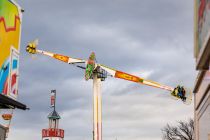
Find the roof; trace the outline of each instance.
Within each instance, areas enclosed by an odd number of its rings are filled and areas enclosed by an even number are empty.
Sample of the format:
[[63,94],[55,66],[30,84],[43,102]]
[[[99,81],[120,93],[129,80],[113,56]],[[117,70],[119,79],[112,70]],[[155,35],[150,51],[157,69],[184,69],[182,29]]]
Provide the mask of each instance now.
[[61,118],[58,113],[54,110],[48,115],[49,120],[50,119],[60,119]]
[[0,94],[0,109],[15,108],[16,108],[24,110],[29,109],[26,107],[27,106],[17,101],[2,94]]

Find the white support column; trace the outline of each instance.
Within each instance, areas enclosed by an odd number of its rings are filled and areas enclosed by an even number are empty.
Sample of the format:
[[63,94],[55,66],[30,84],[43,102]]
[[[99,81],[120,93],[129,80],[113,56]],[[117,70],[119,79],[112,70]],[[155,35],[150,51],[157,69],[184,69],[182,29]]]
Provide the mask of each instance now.
[[99,139],[97,140],[102,140],[102,102],[101,87],[101,79],[97,79],[97,82],[98,86],[97,84],[98,89],[97,87],[98,91],[98,125]]
[[94,140],[102,140],[102,110],[101,112],[102,108],[101,89],[101,79],[97,78],[97,74],[93,74],[93,122]]

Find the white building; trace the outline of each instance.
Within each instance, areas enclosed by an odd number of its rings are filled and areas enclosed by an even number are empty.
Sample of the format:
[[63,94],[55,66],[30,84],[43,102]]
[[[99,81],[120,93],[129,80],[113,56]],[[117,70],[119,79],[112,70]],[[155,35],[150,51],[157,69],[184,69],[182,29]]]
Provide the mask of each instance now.
[[196,61],[196,70],[198,70],[198,75],[195,84],[194,90],[195,104],[194,103],[195,111],[195,140],[210,140],[210,68],[210,16],[210,1],[208,0],[195,0],[195,40],[194,45],[195,51],[194,49]]

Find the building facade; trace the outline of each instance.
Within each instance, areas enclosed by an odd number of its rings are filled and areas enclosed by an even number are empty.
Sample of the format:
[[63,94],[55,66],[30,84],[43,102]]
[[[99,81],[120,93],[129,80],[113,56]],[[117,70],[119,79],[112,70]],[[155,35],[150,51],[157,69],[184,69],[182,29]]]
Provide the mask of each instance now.
[[5,140],[6,138],[6,128],[4,126],[0,125],[0,140]]
[[208,0],[196,0],[194,1],[195,5],[195,20],[194,25],[195,29],[194,38],[194,54],[196,61],[196,69],[198,73],[195,83],[194,90],[194,107],[195,113],[194,111],[195,129],[195,140],[210,140],[210,69],[209,71],[210,65],[210,1]]

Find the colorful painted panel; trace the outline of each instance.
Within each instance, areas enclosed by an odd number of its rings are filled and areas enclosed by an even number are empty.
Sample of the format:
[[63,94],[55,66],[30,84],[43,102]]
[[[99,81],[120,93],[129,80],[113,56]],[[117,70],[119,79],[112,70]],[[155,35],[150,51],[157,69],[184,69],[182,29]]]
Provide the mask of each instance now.
[[18,68],[19,54],[19,50],[21,26],[21,16],[19,11],[19,6],[10,0],[0,0],[0,94],[3,94],[15,99],[16,99],[17,95],[17,82]]
[[138,82],[142,83],[143,81],[144,80],[136,76],[125,73],[120,71],[116,71],[115,77],[118,78],[124,79],[130,81],[137,82],[138,84]]
[[92,52],[89,57],[85,72],[85,79],[86,81],[92,78],[93,72],[95,67],[95,63],[96,57],[94,52]]
[[18,67],[19,53],[13,48],[12,47],[11,54],[11,59],[10,63],[11,61],[10,74],[10,89],[9,96],[12,97],[16,99],[18,94],[18,78],[17,80],[18,76]]
[[210,0],[195,0],[195,32],[195,41],[196,57],[197,57],[201,49],[206,46],[208,39],[209,41],[210,33]]

